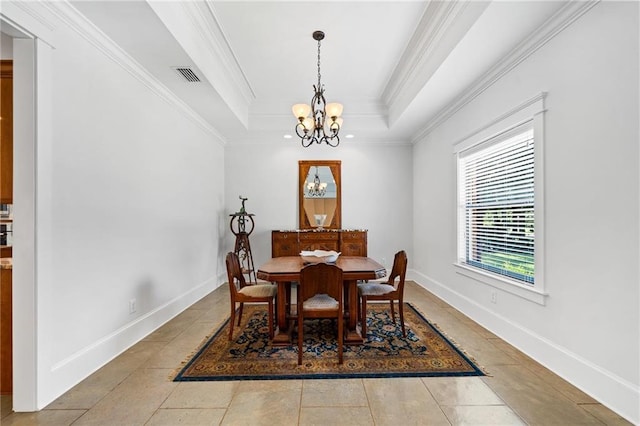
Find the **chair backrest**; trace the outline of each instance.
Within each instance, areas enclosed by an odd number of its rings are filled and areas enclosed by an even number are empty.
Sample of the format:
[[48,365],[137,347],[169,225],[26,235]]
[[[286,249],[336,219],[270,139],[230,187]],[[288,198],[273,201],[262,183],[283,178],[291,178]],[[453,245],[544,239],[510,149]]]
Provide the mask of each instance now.
[[[388,279],[387,283],[394,286],[398,292],[402,293],[404,285],[406,273],[407,265],[407,256],[405,251],[401,250],[394,255],[394,261],[391,272]],[[396,282],[396,278],[400,279]]]
[[239,259],[237,254],[233,252],[229,252],[226,256],[226,266],[228,278],[228,282],[230,287],[230,292],[232,297],[236,296],[238,290],[245,286],[246,282],[242,271]]
[[307,265],[301,270],[300,277],[300,284],[297,289],[298,293],[298,301],[303,302],[318,294],[327,294],[342,305],[343,293],[343,273],[341,269],[334,264],[318,263]]

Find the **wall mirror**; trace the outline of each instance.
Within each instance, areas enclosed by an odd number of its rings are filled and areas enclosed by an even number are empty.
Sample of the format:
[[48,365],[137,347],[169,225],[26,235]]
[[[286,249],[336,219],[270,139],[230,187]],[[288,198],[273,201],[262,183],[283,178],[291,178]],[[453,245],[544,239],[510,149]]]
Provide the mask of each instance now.
[[299,229],[341,229],[341,162],[337,160],[299,160]]

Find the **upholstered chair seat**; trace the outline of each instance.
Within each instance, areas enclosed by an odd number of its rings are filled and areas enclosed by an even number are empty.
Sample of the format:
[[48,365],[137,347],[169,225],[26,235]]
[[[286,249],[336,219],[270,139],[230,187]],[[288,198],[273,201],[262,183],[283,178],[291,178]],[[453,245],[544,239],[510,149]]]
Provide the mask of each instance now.
[[370,282],[372,283],[362,283],[358,285],[359,293],[362,295],[368,296],[383,295],[396,291],[396,287],[392,285],[386,284],[376,283]]
[[271,284],[258,284],[254,285],[245,286],[237,292],[248,297],[258,298],[262,298],[275,297],[277,293],[277,287]]
[[303,302],[303,308],[306,310],[329,310],[333,309],[334,310],[338,308],[339,302],[335,299],[326,294],[318,294]]

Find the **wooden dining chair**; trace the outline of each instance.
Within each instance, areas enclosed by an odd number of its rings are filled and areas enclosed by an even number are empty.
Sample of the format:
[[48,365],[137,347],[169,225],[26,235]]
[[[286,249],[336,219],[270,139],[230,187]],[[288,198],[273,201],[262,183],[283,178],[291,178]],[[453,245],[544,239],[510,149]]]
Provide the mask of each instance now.
[[404,321],[403,302],[403,295],[406,271],[407,267],[407,255],[403,249],[395,254],[392,270],[386,282],[377,282],[373,281],[358,284],[358,311],[361,322],[361,331],[363,339],[366,339],[366,323],[367,301],[389,301],[393,322],[395,323],[395,318],[394,301],[398,302],[398,307],[403,335],[406,338],[406,333]]
[[229,327],[229,340],[232,340],[236,311],[236,304],[239,303],[238,318],[237,325],[240,325],[242,316],[244,303],[268,303],[268,320],[269,338],[273,340],[274,334],[274,303],[277,292],[277,287],[271,284],[257,284],[251,285],[247,284],[243,275],[240,262],[237,254],[233,252],[229,252],[226,257],[226,266],[230,291],[231,309],[231,313]]
[[339,364],[343,364],[343,274],[341,269],[334,264],[318,263],[305,266],[300,273],[300,280],[297,289],[298,351],[298,365],[302,365],[304,322],[306,318],[337,318],[338,328],[337,339]]

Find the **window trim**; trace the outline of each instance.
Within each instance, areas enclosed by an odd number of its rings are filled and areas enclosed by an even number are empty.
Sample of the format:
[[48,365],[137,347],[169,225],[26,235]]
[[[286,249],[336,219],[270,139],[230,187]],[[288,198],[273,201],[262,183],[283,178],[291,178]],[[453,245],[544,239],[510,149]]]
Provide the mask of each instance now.
[[[548,295],[545,291],[544,282],[545,251],[544,204],[544,114],[546,110],[544,104],[547,93],[541,92],[486,124],[462,139],[453,144],[453,150],[456,166],[456,212],[457,216],[456,235],[456,258],[453,263],[457,273],[482,283],[505,291],[544,306]],[[530,285],[522,283],[517,280],[459,262],[459,258],[461,240],[460,235],[460,211],[458,207],[459,193],[459,158],[461,154],[477,148],[481,144],[505,134],[531,120],[534,133],[534,174],[535,178],[534,197],[535,236],[534,247],[534,283]]]

